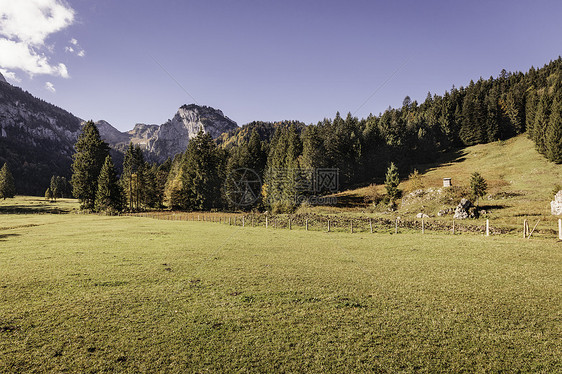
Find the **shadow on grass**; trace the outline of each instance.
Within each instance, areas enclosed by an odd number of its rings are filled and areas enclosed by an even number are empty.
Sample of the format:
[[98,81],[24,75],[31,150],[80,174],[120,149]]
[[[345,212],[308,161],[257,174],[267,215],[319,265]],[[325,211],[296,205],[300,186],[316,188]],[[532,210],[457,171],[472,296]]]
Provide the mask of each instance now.
[[367,204],[365,200],[365,196],[358,194],[348,194],[344,195],[336,195],[337,201],[337,206],[342,207],[363,207]]
[[0,241],[6,241],[6,238],[18,236],[20,236],[20,234],[0,234]]
[[479,205],[477,206],[478,210],[487,210],[485,211],[492,210],[499,210],[507,208],[507,207],[508,206],[499,204],[497,205],[488,205],[482,204],[484,205]]
[[412,170],[417,169],[420,174],[424,174],[431,171],[441,167],[453,165],[453,164],[462,162],[466,160],[466,151],[463,149],[457,149],[457,150],[446,152],[441,154],[438,158],[438,160],[432,163],[412,165]]
[[25,205],[5,205],[0,207],[0,214],[39,214],[43,213],[56,214],[64,214],[69,213],[69,211],[61,208],[47,206]]

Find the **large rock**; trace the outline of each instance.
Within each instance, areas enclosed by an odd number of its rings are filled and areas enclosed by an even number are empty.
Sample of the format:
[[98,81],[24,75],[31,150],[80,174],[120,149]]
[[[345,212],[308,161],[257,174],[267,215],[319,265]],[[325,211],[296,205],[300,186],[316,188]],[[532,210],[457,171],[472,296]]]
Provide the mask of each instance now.
[[0,74],[0,82],[2,82],[7,83],[7,82],[3,75],[2,74],[1,72]]
[[551,211],[552,215],[561,215],[562,213],[562,190],[555,195],[554,200],[555,201],[551,201]]
[[463,198],[458,205],[455,210],[454,219],[465,219],[474,217],[473,213],[470,213],[469,209],[473,207],[473,204],[468,200]]

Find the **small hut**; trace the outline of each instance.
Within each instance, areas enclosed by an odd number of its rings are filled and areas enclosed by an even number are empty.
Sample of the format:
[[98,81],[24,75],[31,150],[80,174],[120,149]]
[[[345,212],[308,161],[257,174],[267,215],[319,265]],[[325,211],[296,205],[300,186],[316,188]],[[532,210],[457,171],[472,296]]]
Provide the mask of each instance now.
[[443,178],[443,187],[451,187],[452,185],[452,183],[451,178]]

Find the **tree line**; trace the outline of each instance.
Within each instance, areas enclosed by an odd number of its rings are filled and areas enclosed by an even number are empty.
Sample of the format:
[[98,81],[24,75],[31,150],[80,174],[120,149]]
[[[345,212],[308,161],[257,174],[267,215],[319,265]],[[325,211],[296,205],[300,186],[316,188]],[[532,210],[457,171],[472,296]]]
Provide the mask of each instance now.
[[[504,139],[526,132],[534,142],[538,151],[554,162],[562,162],[562,59],[558,58],[540,69],[531,68],[527,73],[510,73],[503,70],[497,77],[470,82],[467,87],[453,88],[442,95],[428,95],[421,104],[406,97],[400,108],[389,108],[383,113],[360,119],[349,113],[345,116],[336,113],[335,117],[308,126],[296,121],[274,123],[254,122],[222,136],[216,141],[202,131],[189,142],[186,151],[160,165],[146,163],[141,149],[131,144],[125,154],[122,174],[118,177],[109,154],[109,147],[101,140],[93,124],[88,124],[76,144],[72,182],[74,196],[80,198],[85,208],[98,210],[108,208],[133,210],[166,207],[186,210],[241,209],[270,209],[276,211],[293,211],[308,195],[331,193],[329,189],[302,189],[313,185],[315,176],[308,171],[329,169],[338,170],[338,188],[342,190],[368,183],[384,181],[390,163],[394,180],[398,169],[410,172],[418,165],[435,161],[441,153],[462,147]],[[254,197],[251,202],[242,206],[231,198],[232,191],[240,192],[241,183],[245,183],[242,192]],[[261,183],[250,184],[248,180],[231,179],[238,170],[251,170]]]

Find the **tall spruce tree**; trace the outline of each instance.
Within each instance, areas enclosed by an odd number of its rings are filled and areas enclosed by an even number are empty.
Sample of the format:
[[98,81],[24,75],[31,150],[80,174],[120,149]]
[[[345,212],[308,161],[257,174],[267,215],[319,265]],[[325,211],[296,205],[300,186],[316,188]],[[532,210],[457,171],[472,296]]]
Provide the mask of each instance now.
[[146,186],[148,182],[146,179],[147,170],[149,167],[145,162],[143,152],[139,145],[134,146],[131,141],[124,155],[123,167],[123,171],[121,175],[120,183],[125,195],[129,209],[139,209],[143,203],[148,205],[149,196],[150,192],[146,191]]
[[299,169],[299,163],[298,159],[302,151],[302,143],[295,127],[292,124],[289,128],[285,127],[278,127],[271,144],[265,176],[264,190],[265,194],[265,202],[274,212],[290,212],[294,210],[298,202],[298,185],[300,176]]
[[532,135],[538,152],[544,155],[546,154],[546,128],[547,128],[550,115],[550,106],[551,104],[549,95],[546,92],[541,95],[538,102],[536,112],[534,118],[533,130]]
[[179,175],[180,182],[178,188],[172,192],[172,207],[188,210],[210,210],[214,208],[220,208],[222,205],[221,190],[222,185],[221,172],[223,161],[220,153],[210,134],[200,131],[196,137],[190,140],[181,167]]
[[562,92],[558,90],[551,106],[551,112],[545,135],[545,143],[546,157],[551,161],[557,163],[562,163]]
[[50,185],[49,189],[50,189],[52,199],[55,201],[62,191],[59,178],[58,177],[53,175],[51,178]]
[[14,179],[8,167],[7,163],[5,163],[0,170],[0,198],[4,199],[9,198],[13,198],[16,192]]
[[73,188],[73,195],[80,200],[82,209],[94,209],[94,204],[98,188],[97,184],[99,175],[106,158],[109,154],[109,146],[101,138],[98,129],[92,121],[88,121],[84,125],[75,145],[75,153],[73,157],[72,169],[73,173],[71,181]]
[[474,172],[471,177],[470,184],[470,189],[472,197],[477,200],[477,206],[478,204],[479,199],[485,195],[487,191],[487,183],[480,173],[476,172]]
[[106,158],[99,175],[97,186],[97,191],[95,201],[95,210],[99,212],[106,211],[120,211],[122,208],[122,200],[123,202],[122,194],[111,156],[109,154]]
[[399,182],[399,173],[398,169],[392,161],[386,173],[385,182],[385,187],[389,198],[391,203],[395,201],[400,195],[400,191],[398,188]]

